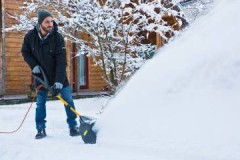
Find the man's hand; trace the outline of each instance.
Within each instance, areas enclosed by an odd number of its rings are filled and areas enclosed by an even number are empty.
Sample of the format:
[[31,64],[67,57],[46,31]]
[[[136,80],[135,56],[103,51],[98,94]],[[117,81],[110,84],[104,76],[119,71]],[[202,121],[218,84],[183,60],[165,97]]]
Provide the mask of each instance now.
[[32,71],[33,74],[40,74],[41,73],[40,68],[38,65],[34,67]]
[[60,91],[63,87],[63,84],[58,82],[55,82],[53,86],[51,88],[52,96],[54,97],[58,95]]

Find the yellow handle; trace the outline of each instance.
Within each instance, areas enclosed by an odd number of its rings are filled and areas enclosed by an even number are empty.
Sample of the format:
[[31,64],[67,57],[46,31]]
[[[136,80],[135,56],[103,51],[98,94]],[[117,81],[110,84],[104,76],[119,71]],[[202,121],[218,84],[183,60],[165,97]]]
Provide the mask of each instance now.
[[73,113],[75,113],[79,118],[80,116],[80,114],[72,107],[59,95],[55,96],[66,106],[68,106]]

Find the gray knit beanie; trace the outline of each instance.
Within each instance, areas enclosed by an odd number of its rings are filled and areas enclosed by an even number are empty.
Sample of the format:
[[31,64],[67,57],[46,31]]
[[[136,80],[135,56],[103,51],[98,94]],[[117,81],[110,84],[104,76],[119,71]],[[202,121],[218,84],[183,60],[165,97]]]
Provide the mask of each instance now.
[[39,10],[37,15],[38,17],[38,23],[41,24],[45,18],[50,16],[51,17],[52,17],[51,13],[46,10],[42,9],[40,10]]

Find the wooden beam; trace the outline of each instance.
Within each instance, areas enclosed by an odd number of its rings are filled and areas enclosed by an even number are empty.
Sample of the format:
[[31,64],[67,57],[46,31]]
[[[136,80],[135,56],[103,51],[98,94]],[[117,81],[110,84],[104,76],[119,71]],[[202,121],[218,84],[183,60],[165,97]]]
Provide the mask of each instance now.
[[[5,50],[5,32],[4,30],[0,33],[2,33],[1,37],[2,39],[1,45],[2,43],[1,50],[1,84],[0,95],[5,95],[5,82],[6,70],[6,66],[5,57],[6,59]],[[5,5],[4,7],[5,1],[3,0],[1,0],[1,23],[0,21],[1,25],[1,29],[4,29],[5,28]]]

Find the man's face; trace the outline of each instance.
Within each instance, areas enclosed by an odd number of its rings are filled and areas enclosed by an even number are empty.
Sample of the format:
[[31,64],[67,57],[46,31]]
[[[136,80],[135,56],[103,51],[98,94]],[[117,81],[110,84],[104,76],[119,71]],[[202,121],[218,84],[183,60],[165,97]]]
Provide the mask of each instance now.
[[41,25],[41,27],[44,32],[48,33],[52,30],[53,24],[53,18],[51,17],[46,17],[43,21]]

